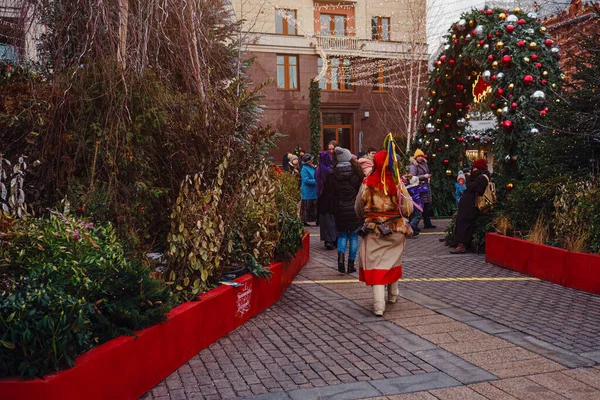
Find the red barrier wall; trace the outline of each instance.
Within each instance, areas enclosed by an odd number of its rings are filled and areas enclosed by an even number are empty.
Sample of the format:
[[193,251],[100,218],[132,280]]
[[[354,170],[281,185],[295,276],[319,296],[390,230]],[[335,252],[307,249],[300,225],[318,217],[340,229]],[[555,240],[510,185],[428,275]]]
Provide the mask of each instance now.
[[308,232],[303,239],[303,247],[291,261],[273,263],[268,268],[273,272],[269,280],[246,274],[236,279],[243,286],[236,288],[229,286],[220,286],[200,296],[198,301],[185,303],[167,313],[168,321],[137,332],[138,338],[121,336],[93,349],[77,358],[75,367],[36,380],[0,379],[0,399],[6,400],[76,400],[137,399],[155,386],[207,346],[224,336],[277,301],[308,261],[310,249],[310,238]]
[[600,256],[586,253],[571,252],[566,250],[493,233],[487,233],[486,238],[486,262],[519,272],[567,287],[592,293],[600,294]]

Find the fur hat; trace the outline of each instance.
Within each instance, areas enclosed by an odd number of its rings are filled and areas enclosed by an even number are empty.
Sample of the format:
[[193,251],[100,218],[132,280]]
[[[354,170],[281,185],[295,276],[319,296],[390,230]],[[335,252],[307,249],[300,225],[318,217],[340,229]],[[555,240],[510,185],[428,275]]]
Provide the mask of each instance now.
[[338,162],[350,162],[352,158],[352,156],[351,152],[347,149],[339,147],[336,147],[335,150],[336,157]]
[[304,164],[308,163],[314,159],[314,156],[309,153],[308,153],[304,155],[302,159],[303,164]]
[[462,172],[464,171],[460,171],[458,174],[457,179],[457,183],[460,179],[464,179],[462,180],[466,181],[466,177],[464,173]]
[[479,159],[473,162],[472,166],[480,170],[486,170],[488,169],[487,162],[486,160],[482,158],[483,159]]
[[417,149],[414,154],[413,156],[415,159],[419,156],[423,156],[425,155],[424,153],[421,149]]
[[416,176],[412,176],[410,180],[408,185],[406,187],[407,189],[410,188],[417,186],[419,186],[420,182],[419,177],[415,175]]

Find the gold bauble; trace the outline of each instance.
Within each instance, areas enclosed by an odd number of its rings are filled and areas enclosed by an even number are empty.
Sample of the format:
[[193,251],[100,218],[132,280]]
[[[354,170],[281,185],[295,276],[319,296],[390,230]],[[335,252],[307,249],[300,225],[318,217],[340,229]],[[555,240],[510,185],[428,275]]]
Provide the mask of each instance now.
[[516,14],[521,12],[521,9],[517,7],[518,8],[514,8],[513,13],[514,13]]
[[436,91],[435,90],[431,90],[430,94],[432,95],[430,96],[436,96]]
[[508,85],[508,90],[512,91],[514,89],[514,85],[515,84],[511,83]]
[[423,111],[423,116],[427,116],[427,111]]
[[475,25],[475,21],[474,20],[470,20],[469,22],[469,26],[472,27]]
[[552,86],[552,88],[556,88],[558,86],[554,83],[550,86]]
[[471,75],[474,76],[478,76],[479,74],[479,72],[478,72],[474,70],[475,71],[472,71]]
[[451,176],[452,175],[452,171],[448,169],[447,171],[446,169],[446,174],[447,176]]
[[499,108],[496,110],[496,114],[498,115],[502,115],[502,110],[503,109]]
[[452,37],[453,40],[457,38],[456,34],[453,34]]
[[492,64],[492,68],[495,69],[499,68],[498,67],[498,62],[496,61],[495,60]]
[[549,74],[548,71],[543,71],[542,73],[542,77],[544,78],[548,78]]
[[441,124],[442,122],[442,120],[441,119],[437,119],[436,122],[437,124]]
[[432,158],[436,158],[436,154],[434,152],[431,156]]
[[429,146],[431,142],[428,140],[425,142],[426,147],[427,146]]
[[504,46],[504,43],[502,41],[498,41],[497,43],[496,41],[496,48],[497,50],[501,50]]
[[469,121],[471,117],[470,116],[469,114],[466,114],[464,118],[468,121]]
[[447,113],[447,117],[449,118],[452,117],[452,113]]
[[447,145],[446,143],[444,146],[444,149],[448,149],[449,147],[448,143]]
[[537,49],[537,43],[533,42],[532,41],[529,45],[529,49],[533,50]]
[[545,33],[547,30],[548,29],[544,26],[543,25],[540,29],[541,34],[542,33]]
[[506,14],[504,13],[500,13],[502,14],[499,14],[498,18],[501,20],[505,20],[506,18]]
[[524,59],[523,60],[528,63],[530,62],[530,61],[529,57],[524,57]]

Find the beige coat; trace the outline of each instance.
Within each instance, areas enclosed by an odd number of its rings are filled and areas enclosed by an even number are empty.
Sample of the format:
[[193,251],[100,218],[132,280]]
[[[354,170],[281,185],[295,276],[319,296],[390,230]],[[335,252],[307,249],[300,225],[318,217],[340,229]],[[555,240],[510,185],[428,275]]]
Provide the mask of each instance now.
[[407,219],[401,218],[388,223],[384,221],[399,215],[398,206],[398,198],[396,193],[386,195],[378,189],[368,187],[363,184],[356,199],[355,208],[357,215],[365,217],[365,222],[385,223],[393,231],[391,235],[384,235],[377,229],[363,237],[359,245],[359,279],[369,285],[382,285],[394,283],[402,277],[402,269],[401,260],[404,249],[406,236],[409,231]]

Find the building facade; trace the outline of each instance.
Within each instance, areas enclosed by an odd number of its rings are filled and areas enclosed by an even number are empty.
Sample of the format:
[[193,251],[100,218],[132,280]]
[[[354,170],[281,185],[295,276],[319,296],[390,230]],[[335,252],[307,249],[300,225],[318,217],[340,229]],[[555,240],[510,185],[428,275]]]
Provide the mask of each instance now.
[[20,0],[0,0],[0,61],[15,63],[26,61],[34,61],[37,59],[36,54],[36,46],[41,27],[37,24],[33,23],[33,17],[35,5],[31,2]]
[[245,20],[243,30],[248,42],[246,56],[255,59],[248,76],[256,85],[269,81],[261,91],[265,108],[262,124],[269,125],[287,136],[273,153],[278,159],[298,146],[307,149],[309,145],[309,88],[311,80],[318,79],[321,92],[321,147],[326,148],[328,141],[335,140],[356,154],[370,147],[380,148],[384,137],[390,132],[402,137],[415,128],[422,89],[426,84],[427,53],[425,41],[425,1],[407,2],[383,1],[375,5],[353,1],[280,0],[276,4],[262,0],[237,0],[233,3],[237,19]]

